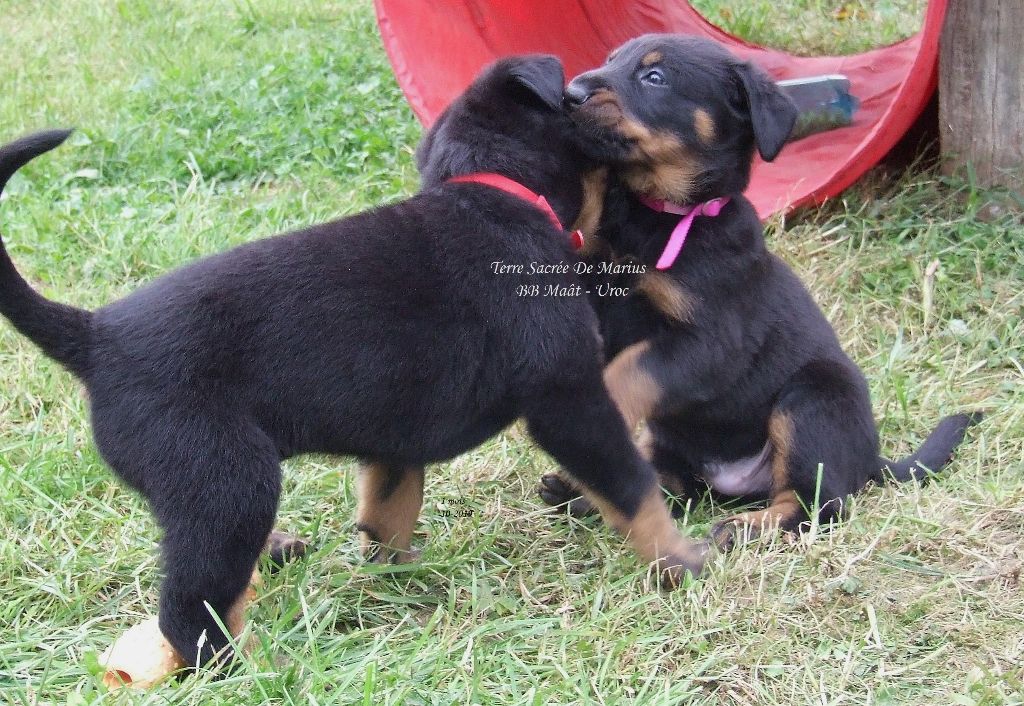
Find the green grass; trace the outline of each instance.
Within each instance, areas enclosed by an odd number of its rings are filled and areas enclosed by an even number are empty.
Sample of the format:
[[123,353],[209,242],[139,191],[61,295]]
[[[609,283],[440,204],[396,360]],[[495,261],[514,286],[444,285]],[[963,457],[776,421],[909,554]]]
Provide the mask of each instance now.
[[[418,537],[424,560],[401,570],[363,565],[354,534],[351,462],[311,457],[288,463],[280,526],[316,538],[317,555],[267,579],[250,621],[258,646],[237,674],[218,683],[204,677],[141,694],[107,695],[92,672],[96,654],[156,606],[158,531],[142,502],[115,482],[90,442],[85,404],[76,382],[2,322],[0,343],[0,703],[24,704],[143,703],[416,704],[1018,704],[1024,701],[1024,594],[1019,583],[1024,549],[1024,227],[1010,215],[992,219],[985,191],[925,171],[891,182],[872,180],[817,213],[770,227],[773,245],[802,275],[869,378],[887,452],[905,454],[945,413],[983,406],[991,414],[970,436],[948,473],[927,487],[873,488],[856,498],[846,524],[793,545],[781,541],[755,544],[717,561],[707,578],[689,589],[660,595],[620,540],[593,522],[555,522],[533,496],[535,479],[554,466],[516,427],[463,457],[431,470]],[[411,193],[417,183],[410,155],[420,132],[388,69],[367,2],[175,2],[0,2],[1,141],[46,126],[79,125],[71,144],[37,161],[13,181],[0,208],[0,228],[20,268],[53,298],[89,307],[104,303],[186,260],[275,232],[351,213]],[[827,25],[811,38],[764,7],[758,21],[795,50],[831,45]],[[722,509],[697,507],[681,526],[690,535],[701,536]],[[850,23],[857,42],[875,42],[876,22]],[[473,516],[448,519],[442,511],[463,500]],[[795,1],[784,7],[798,18],[804,5]]]
[[916,33],[921,27],[927,0],[787,0],[780,2],[773,0],[693,0],[691,4],[713,23],[731,33],[761,45],[784,49],[799,55],[826,55],[849,54],[892,43]]

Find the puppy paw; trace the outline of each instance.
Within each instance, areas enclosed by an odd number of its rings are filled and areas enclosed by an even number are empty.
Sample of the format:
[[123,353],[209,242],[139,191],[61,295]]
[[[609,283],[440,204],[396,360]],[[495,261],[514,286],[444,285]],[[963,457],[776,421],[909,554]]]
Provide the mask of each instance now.
[[391,563],[396,564],[405,564],[418,562],[421,558],[422,554],[421,550],[410,549],[403,551],[395,551],[391,559]]
[[669,554],[655,562],[659,587],[668,590],[673,590],[695,580],[701,576],[706,566],[711,545],[707,542],[699,542],[691,545],[680,551]]
[[[365,561],[376,564],[400,564],[416,562],[420,556],[420,552],[412,550],[408,541],[404,542],[404,546],[395,546],[384,543],[381,539],[381,535],[371,527],[362,523],[358,523],[357,528],[360,534],[361,547]],[[403,544],[396,537],[396,542]]]
[[728,552],[757,538],[760,534],[760,529],[753,525],[749,524],[738,518],[730,517],[713,525],[710,534],[711,540],[718,550],[722,552]]
[[266,550],[271,566],[271,571],[276,571],[283,568],[285,564],[303,557],[310,551],[310,543],[306,540],[294,535],[275,529],[269,534],[266,545]]
[[366,556],[368,563],[381,564],[390,564],[394,565],[403,564],[414,563],[419,560],[421,553],[419,550],[402,550],[382,545],[376,544],[373,548],[367,551]]
[[597,513],[596,509],[589,500],[582,496],[576,488],[567,483],[556,473],[549,473],[541,477],[537,491],[543,502],[554,507],[561,507],[572,516],[578,518],[586,517]]
[[550,505],[560,505],[580,496],[579,491],[564,481],[558,473],[549,473],[541,476],[538,487],[538,492],[543,500]]

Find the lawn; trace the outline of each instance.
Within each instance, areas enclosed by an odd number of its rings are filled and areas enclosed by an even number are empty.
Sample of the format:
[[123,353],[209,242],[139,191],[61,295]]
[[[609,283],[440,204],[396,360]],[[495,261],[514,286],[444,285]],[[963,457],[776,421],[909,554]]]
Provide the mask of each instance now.
[[[314,556],[267,578],[249,618],[257,647],[236,673],[218,682],[204,676],[144,693],[111,695],[96,680],[96,654],[157,606],[158,530],[140,499],[116,483],[91,443],[85,401],[76,382],[5,324],[0,330],[0,702],[18,704],[154,703],[195,704],[1019,704],[1024,702],[1024,322],[1024,225],[966,180],[920,171],[894,178],[879,173],[818,212],[768,224],[772,245],[803,277],[869,378],[886,453],[906,454],[944,414],[975,407],[989,410],[946,473],[927,486],[873,487],[854,499],[847,523],[800,540],[754,543],[716,561],[707,577],[686,590],[659,594],[621,540],[595,522],[555,520],[533,494],[536,477],[555,468],[517,426],[464,456],[430,470],[417,540],[423,560],[400,569],[362,564],[354,529],[353,464],[346,459],[304,458],[288,462],[279,525],[316,539]],[[190,259],[270,234],[344,215],[413,193],[417,182],[411,154],[422,131],[399,93],[380,45],[368,0],[179,2],[0,0],[0,142],[42,127],[76,125],[71,143],[34,163],[12,181],[0,206],[0,229],[20,269],[53,298],[93,308]],[[922,2],[837,3],[795,0],[783,4],[703,0],[707,14],[757,39],[811,53],[827,46],[851,50],[913,31]],[[681,521],[684,532],[699,537],[724,511],[706,502]]]

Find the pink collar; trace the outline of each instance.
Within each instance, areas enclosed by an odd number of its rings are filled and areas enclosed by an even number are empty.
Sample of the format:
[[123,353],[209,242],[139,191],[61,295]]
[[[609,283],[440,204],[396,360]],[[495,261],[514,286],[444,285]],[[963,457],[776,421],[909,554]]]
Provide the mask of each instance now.
[[670,268],[677,258],[684,244],[695,218],[702,215],[716,217],[730,200],[728,196],[714,199],[698,204],[690,206],[676,204],[662,200],[650,199],[642,196],[638,199],[647,207],[658,212],[667,213],[684,216],[675,227],[663,251],[656,264],[656,269],[663,270]]
[[[545,213],[556,229],[564,232],[566,230],[545,197],[534,192],[522,184],[500,174],[485,172],[479,172],[448,178],[447,182],[460,183],[477,183],[492,187],[515,196],[529,203]],[[573,245],[576,250],[583,248],[584,240],[582,231],[576,230],[569,234]]]

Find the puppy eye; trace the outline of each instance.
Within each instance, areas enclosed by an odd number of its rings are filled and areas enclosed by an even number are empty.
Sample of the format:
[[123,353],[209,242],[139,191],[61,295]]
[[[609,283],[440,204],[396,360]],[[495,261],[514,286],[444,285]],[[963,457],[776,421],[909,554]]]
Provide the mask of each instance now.
[[640,78],[641,82],[653,86],[664,86],[667,82],[665,76],[661,70],[657,69],[652,69],[643,74]]

